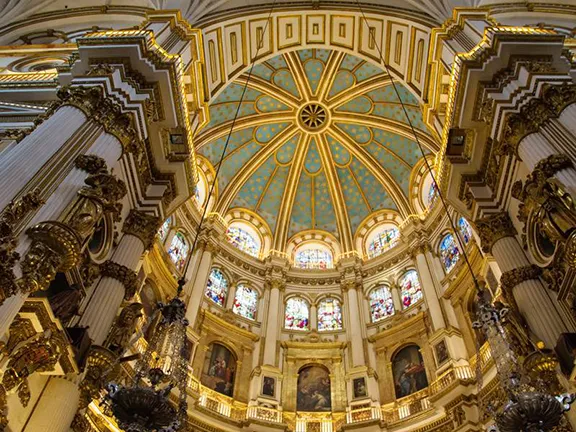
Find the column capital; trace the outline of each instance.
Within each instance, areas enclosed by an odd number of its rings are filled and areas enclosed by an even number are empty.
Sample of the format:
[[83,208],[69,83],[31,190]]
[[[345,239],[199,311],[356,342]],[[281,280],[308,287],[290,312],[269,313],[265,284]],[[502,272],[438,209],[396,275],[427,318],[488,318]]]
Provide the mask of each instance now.
[[86,172],[90,174],[95,174],[103,170],[107,170],[107,166],[106,161],[102,158],[96,155],[88,154],[82,154],[77,157],[74,162],[75,167]]
[[125,289],[125,299],[128,300],[134,296],[138,288],[138,279],[135,271],[125,266],[109,260],[100,265],[101,276],[109,277],[117,280],[123,284]]
[[356,280],[342,280],[340,283],[340,287],[343,293],[347,293],[350,290],[356,290],[360,288],[361,288],[361,282]]
[[161,225],[161,221],[159,217],[151,215],[140,210],[132,209],[123,225],[122,230],[124,233],[132,235],[139,238],[143,243],[146,250],[150,249],[153,244],[156,234]]
[[272,278],[267,280],[266,281],[266,289],[270,290],[274,289],[278,289],[280,292],[284,292],[286,287],[286,281],[282,279]]
[[500,280],[503,292],[512,293],[513,288],[525,281],[530,280],[537,280],[542,273],[542,269],[534,264],[530,265],[516,268],[503,273]]
[[476,230],[481,240],[482,250],[486,253],[490,253],[495,243],[499,240],[506,237],[514,237],[517,233],[507,212],[499,212],[501,213],[496,213],[475,221]]
[[432,250],[430,244],[427,239],[424,240],[419,242],[414,245],[410,250],[410,255],[412,259],[417,259],[415,258],[419,255],[425,255],[426,252],[430,252]]

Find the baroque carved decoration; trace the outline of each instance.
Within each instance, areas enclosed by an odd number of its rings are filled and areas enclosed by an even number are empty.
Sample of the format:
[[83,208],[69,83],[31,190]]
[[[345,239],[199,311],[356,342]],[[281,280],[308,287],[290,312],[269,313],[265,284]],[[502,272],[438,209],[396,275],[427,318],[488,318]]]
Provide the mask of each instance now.
[[4,210],[0,218],[0,306],[5,299],[15,294],[19,289],[13,269],[14,265],[19,261],[20,255],[15,251],[18,244],[18,233],[16,228],[18,224],[28,213],[44,204],[44,200],[39,195],[39,191],[35,190],[26,194],[22,197],[10,203]]
[[89,348],[86,360],[84,372],[84,377],[80,385],[80,394],[79,409],[82,410],[86,408],[92,400],[99,397],[100,391],[108,382],[116,379],[120,373],[120,369],[118,361],[118,355],[107,349],[100,346],[94,345]]
[[106,163],[104,159],[96,155],[84,154],[77,157],[74,164],[76,168],[83,170],[90,174],[95,174],[101,171],[106,169]]
[[152,246],[157,232],[162,222],[159,217],[148,214],[142,211],[132,209],[122,227],[123,232],[137,237],[142,241],[146,250],[150,249]]
[[137,329],[139,319],[143,316],[143,304],[135,302],[130,304],[123,308],[120,314],[117,318],[109,333],[105,342],[104,346],[114,353],[120,355],[128,348],[130,340]]
[[503,273],[500,280],[501,285],[503,290],[507,292],[512,292],[512,289],[521,283],[530,280],[537,280],[542,273],[542,269],[536,265],[532,264],[527,266],[516,268]]
[[117,280],[122,283],[125,289],[125,299],[130,300],[136,293],[138,286],[138,279],[135,271],[125,266],[109,260],[100,265],[100,272],[102,276],[109,277]]
[[500,212],[475,221],[476,232],[477,232],[481,240],[482,250],[486,253],[490,253],[494,244],[499,240],[506,237],[514,237],[517,233],[507,212]]

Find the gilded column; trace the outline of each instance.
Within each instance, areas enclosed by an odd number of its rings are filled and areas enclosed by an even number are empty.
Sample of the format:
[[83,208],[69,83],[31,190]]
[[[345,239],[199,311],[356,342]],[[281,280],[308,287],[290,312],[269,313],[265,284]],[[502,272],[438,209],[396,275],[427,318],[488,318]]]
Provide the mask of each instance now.
[[554,348],[558,338],[561,333],[570,331],[563,322],[549,291],[545,288],[539,279],[540,269],[528,261],[521,246],[515,237],[516,231],[509,217],[507,212],[501,212],[476,221],[477,231],[480,237],[484,252],[492,253],[503,273],[500,281],[505,292],[512,295],[520,312],[524,317],[530,328],[548,347]]
[[132,210],[126,220],[123,227],[123,235],[111,259],[103,264],[101,270],[103,276],[96,288],[94,294],[84,312],[80,321],[79,326],[89,326],[89,333],[94,345],[102,345],[112,325],[123,299],[130,299],[135,293],[137,289],[137,273],[143,252],[150,248],[160,224],[159,218],[137,210]]
[[446,325],[439,300],[434,281],[425,253],[426,253],[426,245],[420,245],[414,249],[414,257],[426,303],[427,303],[433,326],[435,331],[446,327]]

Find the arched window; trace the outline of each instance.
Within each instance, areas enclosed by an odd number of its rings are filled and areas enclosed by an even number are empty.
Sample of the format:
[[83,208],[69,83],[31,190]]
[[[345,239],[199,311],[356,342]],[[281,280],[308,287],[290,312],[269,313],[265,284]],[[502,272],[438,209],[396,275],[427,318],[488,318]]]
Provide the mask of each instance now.
[[416,345],[409,345],[397,352],[392,359],[392,369],[395,388],[396,398],[401,398],[423,389],[428,386],[424,362],[420,352],[420,348]]
[[228,241],[237,248],[246,253],[254,257],[258,257],[260,250],[260,245],[253,235],[246,230],[238,226],[234,225],[228,228],[226,233]]
[[306,247],[296,252],[295,257],[295,266],[304,269],[326,269],[333,268],[333,259],[331,251],[324,247]]
[[158,234],[162,243],[166,240],[167,235],[170,229],[172,222],[172,218],[168,217],[164,222],[158,231]]
[[177,270],[182,271],[185,265],[189,250],[189,246],[187,241],[183,233],[177,232],[173,238],[169,248],[168,253],[171,259],[176,266]]
[[202,170],[198,168],[198,181],[195,187],[194,192],[194,198],[196,202],[199,207],[203,207],[205,203],[207,194],[207,182],[204,174]]
[[404,274],[400,281],[401,296],[403,307],[404,309],[416,303],[422,299],[423,295],[420,283],[417,272],[414,270],[410,270]]
[[321,301],[318,308],[318,331],[325,331],[342,330],[342,316],[340,302],[336,299],[332,298],[328,298]]
[[472,238],[472,229],[470,225],[464,217],[460,217],[458,221],[458,227],[463,240],[465,244],[468,244],[469,242]]
[[212,269],[206,286],[205,295],[215,303],[221,306],[224,306],[226,299],[228,291],[228,281],[222,272],[218,269]]
[[248,319],[255,320],[256,316],[256,312],[258,299],[258,295],[257,291],[253,289],[242,284],[237,285],[233,308],[233,312],[243,317]]
[[397,244],[399,237],[399,230],[394,227],[379,231],[371,239],[368,246],[368,254],[369,258],[375,257],[381,254],[387,250],[393,247]]
[[429,188],[427,196],[427,206],[430,207],[433,205],[436,200],[438,196],[438,188],[436,182],[432,180],[432,182]]
[[444,268],[447,273],[451,271],[460,258],[460,253],[458,248],[456,244],[454,236],[451,234],[447,234],[442,240],[440,244],[440,255]]
[[285,328],[291,330],[301,330],[305,331],[309,329],[309,307],[307,302],[301,298],[291,298],[286,302],[285,319]]
[[373,322],[377,322],[395,313],[393,300],[391,292],[389,288],[385,286],[372,291],[369,296],[370,302],[370,307],[372,319]]

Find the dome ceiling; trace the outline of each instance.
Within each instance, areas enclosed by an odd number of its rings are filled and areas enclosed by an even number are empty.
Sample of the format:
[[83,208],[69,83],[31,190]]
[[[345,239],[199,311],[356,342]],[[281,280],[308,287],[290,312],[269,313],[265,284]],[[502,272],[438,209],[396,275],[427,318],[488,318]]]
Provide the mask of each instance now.
[[[383,210],[394,210],[404,217],[414,212],[409,197],[411,171],[422,157],[387,74],[380,68],[357,57],[337,51],[318,49],[306,49],[277,56],[254,66],[218,179],[218,201],[215,209],[222,214],[233,208],[246,209],[259,215],[270,226],[276,248],[283,248],[287,239],[302,231],[315,229],[326,231],[338,238],[344,246],[351,245],[354,234],[363,221],[373,213]],[[244,74],[238,81],[230,84],[210,105],[210,122],[196,138],[197,153],[204,157],[215,167],[223,150],[248,74]],[[436,145],[426,132],[417,99],[403,86],[397,83],[399,91],[428,154]]]

